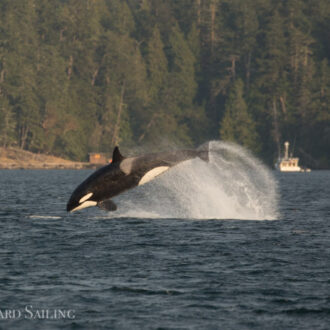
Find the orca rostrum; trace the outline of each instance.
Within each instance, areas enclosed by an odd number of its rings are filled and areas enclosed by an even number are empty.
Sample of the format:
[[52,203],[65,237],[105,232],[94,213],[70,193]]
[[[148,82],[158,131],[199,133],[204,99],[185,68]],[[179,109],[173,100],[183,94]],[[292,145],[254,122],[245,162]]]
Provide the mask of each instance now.
[[181,150],[177,151],[148,154],[136,157],[125,158],[121,154],[118,147],[114,147],[112,162],[109,164],[97,170],[92,174],[76,188],[72,194],[70,199],[67,204],[67,211],[70,212],[93,206],[97,206],[102,209],[109,211],[114,211],[118,208],[111,198],[118,195],[127,190],[146,183],[152,180],[172,167],[184,161],[198,157],[205,161],[209,160],[208,150],[203,149],[191,150]]

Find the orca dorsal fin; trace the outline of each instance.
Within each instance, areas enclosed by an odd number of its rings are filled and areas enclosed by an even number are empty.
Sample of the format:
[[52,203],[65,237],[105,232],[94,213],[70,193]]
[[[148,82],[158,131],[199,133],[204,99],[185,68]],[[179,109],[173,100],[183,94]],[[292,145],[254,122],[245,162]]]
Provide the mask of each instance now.
[[112,158],[112,162],[114,163],[122,161],[124,158],[121,154],[117,145],[114,149]]

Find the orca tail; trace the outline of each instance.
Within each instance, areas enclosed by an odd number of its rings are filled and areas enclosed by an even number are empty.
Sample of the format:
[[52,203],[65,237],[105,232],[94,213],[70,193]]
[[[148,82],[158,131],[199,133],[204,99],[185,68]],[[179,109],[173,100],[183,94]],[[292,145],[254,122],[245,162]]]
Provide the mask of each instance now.
[[205,143],[198,148],[197,151],[198,152],[197,156],[201,159],[206,162],[209,162],[209,142]]
[[199,151],[198,156],[199,158],[206,162],[209,162],[209,151]]

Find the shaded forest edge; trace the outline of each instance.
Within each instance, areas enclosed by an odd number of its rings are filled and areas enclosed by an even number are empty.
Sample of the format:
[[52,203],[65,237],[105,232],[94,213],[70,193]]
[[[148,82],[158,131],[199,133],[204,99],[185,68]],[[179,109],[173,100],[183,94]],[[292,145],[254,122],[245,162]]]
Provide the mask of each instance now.
[[18,149],[43,154],[50,154],[80,162],[86,160],[89,152],[110,152],[117,143],[128,154],[144,145],[151,152],[168,145],[194,147],[206,141],[220,139],[235,142],[248,148],[271,166],[281,152],[284,141],[289,141],[302,165],[312,168],[330,168],[330,4],[328,0],[186,0],[178,1],[138,0],[52,0],[3,0],[0,4],[0,145],[8,150]]

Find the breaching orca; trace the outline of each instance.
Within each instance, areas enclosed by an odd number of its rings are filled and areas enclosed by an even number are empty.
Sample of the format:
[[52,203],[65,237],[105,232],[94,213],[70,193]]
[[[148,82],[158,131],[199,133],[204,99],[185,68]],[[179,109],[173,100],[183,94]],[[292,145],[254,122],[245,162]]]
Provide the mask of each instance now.
[[184,161],[198,157],[205,161],[209,160],[208,150],[184,150],[169,152],[149,154],[136,157],[125,158],[121,154],[118,147],[115,147],[113,152],[112,163],[101,168],[96,171],[91,175],[76,188],[72,194],[67,206],[67,211],[70,212],[93,206],[97,206],[102,209],[109,211],[114,211],[118,207],[109,199],[127,190],[146,183],[150,181],[170,168]]

